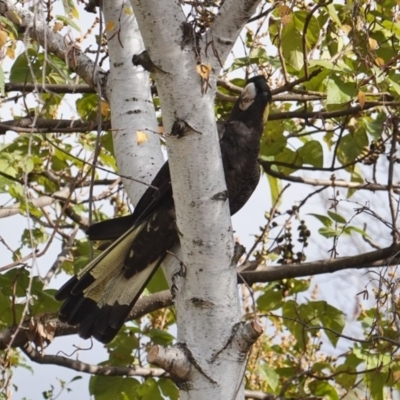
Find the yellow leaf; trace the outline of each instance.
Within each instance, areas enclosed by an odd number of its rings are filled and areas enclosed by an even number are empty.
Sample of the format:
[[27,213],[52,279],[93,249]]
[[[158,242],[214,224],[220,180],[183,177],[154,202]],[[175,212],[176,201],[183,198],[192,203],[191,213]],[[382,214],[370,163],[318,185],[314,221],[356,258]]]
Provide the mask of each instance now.
[[133,11],[132,7],[126,6],[128,7],[124,7],[123,12],[128,15],[133,15]]
[[112,21],[108,21],[105,28],[105,31],[109,32],[110,31],[111,31],[115,29],[115,23]]
[[375,50],[378,46],[378,42],[374,39],[373,38],[369,38],[368,40],[369,46],[371,50]]
[[285,5],[284,5],[280,7],[279,7],[278,11],[279,15],[281,18],[286,15],[289,15],[291,11],[289,7]]
[[23,24],[22,23],[22,21],[19,15],[16,11],[12,10],[13,11],[8,11],[6,14],[6,16],[10,18],[13,22],[15,22],[19,25]]
[[375,64],[380,67],[384,66],[385,65],[385,61],[381,58],[379,58],[379,57],[375,59]]
[[6,44],[8,37],[8,36],[7,32],[0,30],[0,48],[1,48]]
[[75,7],[74,6],[71,10],[71,13],[74,18],[79,19],[79,12],[77,8]]
[[281,17],[281,23],[285,26],[289,24],[292,20],[292,15],[288,14],[289,15],[285,15]]
[[13,45],[14,46],[7,47],[6,54],[10,59],[15,59],[15,46]]
[[349,34],[352,29],[352,27],[348,25],[344,24],[342,26],[342,30],[343,30],[345,34]]
[[138,130],[136,133],[137,144],[140,145],[144,143],[148,140],[148,137],[146,133],[142,131]]
[[53,32],[55,32],[55,33],[60,31],[64,26],[64,24],[62,22],[58,21],[54,24],[53,28]]
[[364,105],[365,105],[366,97],[365,93],[364,92],[360,90],[357,95],[359,103],[361,108],[363,109]]
[[208,80],[209,78],[210,72],[211,74],[212,69],[211,65],[201,63],[196,66],[196,70],[197,72],[203,79]]
[[108,116],[110,111],[109,104],[107,102],[103,101],[101,103],[101,114],[104,116]]

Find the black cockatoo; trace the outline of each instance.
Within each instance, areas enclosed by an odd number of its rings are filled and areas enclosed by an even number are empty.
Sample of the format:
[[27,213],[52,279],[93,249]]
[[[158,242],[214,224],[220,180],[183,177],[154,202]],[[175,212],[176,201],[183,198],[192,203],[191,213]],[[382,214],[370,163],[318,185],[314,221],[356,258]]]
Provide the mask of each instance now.
[[[61,287],[56,294],[56,299],[64,302],[59,312],[59,321],[78,326],[78,334],[84,338],[94,337],[105,344],[113,339],[123,324],[133,306],[170,249],[180,242],[176,228],[174,203],[168,162],[166,162],[140,200],[131,215],[94,224],[86,231],[90,240],[117,239],[107,249]],[[257,160],[260,147],[260,140],[267,117],[271,94],[265,78],[260,75],[248,80],[245,87],[226,121],[217,123],[223,165],[228,192],[230,212],[232,216],[243,207],[257,186],[260,176],[260,169]]]

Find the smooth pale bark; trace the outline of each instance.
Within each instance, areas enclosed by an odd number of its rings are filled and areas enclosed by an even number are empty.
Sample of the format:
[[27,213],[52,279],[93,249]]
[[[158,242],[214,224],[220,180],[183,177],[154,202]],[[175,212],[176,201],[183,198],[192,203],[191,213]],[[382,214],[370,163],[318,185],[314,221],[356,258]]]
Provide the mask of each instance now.
[[[183,137],[167,137],[167,141],[177,214],[177,223],[181,236],[182,253],[180,257],[185,265],[185,278],[174,280],[178,287],[176,302],[178,317],[178,338],[180,345],[176,347],[176,353],[181,367],[188,371],[186,384],[181,388],[181,399],[243,399],[242,379],[245,368],[245,358],[248,347],[260,331],[256,324],[247,325],[239,324],[241,318],[236,280],[236,271],[231,264],[233,252],[233,237],[227,201],[220,200],[218,195],[226,189],[220,156],[213,105],[217,76],[220,68],[247,19],[254,11],[259,0],[226,0],[217,19],[218,24],[210,30],[200,43],[200,54],[196,55],[193,48],[182,43],[182,25],[186,20],[179,1],[131,0],[146,47],[155,66],[153,71],[162,104],[164,128],[167,133],[177,133],[177,127],[183,127]],[[39,21],[34,31],[32,13],[8,0],[0,0],[0,11],[8,11],[11,20],[15,20],[18,25],[29,27],[29,34],[38,36],[39,42],[61,58],[77,61],[76,65],[70,65],[87,82],[96,88],[96,83],[88,78],[93,77],[93,65],[79,50],[66,47],[63,36],[53,33]],[[212,69],[208,84],[204,83],[195,69],[200,62]],[[125,48],[120,50],[125,64],[131,56]],[[118,7],[114,8],[109,0],[109,21]],[[125,84],[115,95],[126,96]],[[109,36],[110,42],[117,43],[121,30],[115,37]],[[110,85],[113,92],[118,82],[117,76]],[[119,98],[111,101],[112,107],[119,107]],[[122,7],[116,24],[123,15]],[[211,40],[217,56],[209,45]],[[21,23],[14,14],[20,15]]]
[[[132,63],[132,55],[142,52],[144,47],[138,27],[130,5],[123,0],[103,1],[103,10],[105,22],[107,28],[108,48],[110,60],[110,70],[107,95],[110,105],[114,148],[119,172],[124,176],[131,176],[143,182],[150,183],[164,161],[162,156],[157,128],[157,122],[149,86],[149,74],[141,68],[134,67]],[[123,177],[124,187],[132,203],[136,204],[148,186]]]
[[[146,48],[153,64],[152,71],[157,83],[163,114],[177,216],[177,226],[180,233],[181,253],[179,257],[185,266],[183,279],[174,279],[177,288],[176,299],[179,345],[176,349],[176,360],[171,360],[174,352],[165,352],[163,365],[179,365],[179,370],[184,371],[187,383],[181,391],[181,399],[243,399],[243,388],[241,383],[245,367],[245,354],[242,350],[231,347],[231,343],[240,343],[242,339],[235,337],[235,332],[244,332],[238,325],[241,318],[235,268],[231,264],[233,253],[233,236],[227,201],[218,200],[218,195],[226,190],[216,129],[213,103],[220,63],[228,54],[227,48],[232,45],[248,17],[235,15],[225,3],[225,15],[232,20],[225,20],[218,38],[224,36],[223,41],[219,42],[222,57],[214,55],[210,47],[206,53],[207,41],[200,41],[200,56],[196,55],[192,46],[184,45],[182,25],[187,21],[178,1],[162,2],[158,0],[131,0]],[[204,83],[196,69],[199,63],[212,68],[208,84]],[[245,2],[249,14],[254,11],[256,2]],[[158,349],[151,354],[161,357]],[[233,28],[229,30],[223,28],[231,23]],[[242,2],[232,1],[237,5]]]
[[0,13],[5,15],[14,23],[18,26],[25,28],[26,35],[35,39],[44,48],[49,52],[57,56],[66,62],[68,66],[80,76],[86,83],[95,88],[97,87],[97,80],[98,78],[101,86],[104,82],[100,79],[105,76],[105,72],[100,67],[96,66],[92,60],[84,54],[76,44],[70,43],[70,38],[54,32],[42,16],[38,12],[36,15],[22,4],[12,0],[0,0]]

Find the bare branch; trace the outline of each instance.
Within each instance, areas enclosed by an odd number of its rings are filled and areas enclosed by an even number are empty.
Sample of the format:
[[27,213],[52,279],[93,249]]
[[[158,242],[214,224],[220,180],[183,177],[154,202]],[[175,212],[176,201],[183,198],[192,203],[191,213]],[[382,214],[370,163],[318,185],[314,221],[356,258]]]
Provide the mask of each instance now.
[[[336,187],[340,187],[344,188],[361,190],[378,191],[386,191],[389,189],[388,185],[383,185],[369,182],[363,183],[350,182],[342,180],[330,179],[332,180],[310,179],[291,175],[287,175],[279,172],[271,168],[272,163],[266,161],[260,160],[260,163],[267,174],[279,179],[292,182],[305,184],[313,186]],[[398,185],[392,185],[392,188],[399,190],[400,186]]]
[[[43,196],[38,198],[30,199],[29,198],[28,203],[37,208],[40,208],[48,206],[52,204],[59,199],[65,200],[69,200],[71,193],[69,188],[65,188],[56,192],[51,196]],[[13,205],[0,208],[0,218],[5,218],[19,213],[21,209],[20,203],[14,203]]]
[[[62,60],[64,60],[70,69],[75,72],[91,87],[96,88],[96,81],[101,76],[105,77],[105,72],[100,68],[85,54],[81,51],[77,44],[73,43],[69,38],[58,33],[53,32],[47,23],[41,20],[32,12],[21,3],[16,2],[12,0],[0,0],[0,14],[8,18],[16,25],[24,29],[32,39],[37,40],[39,44],[50,52],[54,54]],[[103,86],[105,82],[101,79]]]
[[169,375],[162,369],[150,368],[145,368],[134,366],[129,367],[107,366],[101,365],[103,366],[89,364],[81,361],[72,359],[59,355],[46,355],[42,354],[34,348],[28,343],[21,347],[21,349],[29,358],[31,360],[40,364],[46,364],[62,366],[74,370],[95,375],[114,376],[139,376],[148,378],[151,377],[164,377]]
[[[265,393],[260,391],[249,390],[245,390],[245,398],[251,400],[289,400],[288,398],[283,396]],[[319,400],[322,398],[318,397],[298,397],[295,399],[300,400]]]
[[[7,131],[12,130],[16,132],[31,133],[52,133],[50,132],[65,133],[90,132],[98,129],[98,125],[96,121],[63,120],[38,118],[24,117],[26,118],[17,119],[6,121],[0,123],[0,135],[4,135]],[[101,130],[109,130],[111,127],[111,121],[102,121]]]
[[356,115],[361,112],[372,108],[385,105],[389,106],[398,107],[400,104],[399,102],[383,102],[375,101],[373,102],[366,102],[364,106],[362,107],[358,105],[353,107],[350,107],[346,109],[334,111],[317,111],[313,112],[303,111],[284,112],[274,113],[269,115],[268,120],[278,120],[294,118],[305,119],[318,119],[325,120],[331,118],[335,118],[352,115]]
[[[172,297],[169,291],[165,290],[151,295],[140,298],[131,312],[127,320],[132,320],[140,318],[149,313],[172,305],[173,303]],[[0,331],[0,349],[4,349],[8,347],[12,341],[11,347],[22,347],[29,342],[27,333],[28,331],[28,322],[25,322],[13,340],[13,336],[16,330],[16,326]],[[77,333],[77,328],[60,322],[56,318],[56,314],[51,314],[40,316],[50,321],[55,327],[54,337],[58,337],[75,334]]]
[[331,273],[347,269],[361,269],[377,267],[383,267],[397,264],[400,251],[400,244],[396,244],[389,247],[374,251],[348,257],[343,257],[335,259],[322,260],[303,264],[294,264],[277,267],[273,267],[267,270],[243,272],[239,275],[249,284],[261,282],[270,282],[278,280]]
[[22,83],[5,83],[5,92],[10,92],[17,91],[25,93],[37,91],[41,93],[57,93],[61,94],[68,93],[95,93],[94,88],[88,85],[80,84],[44,84]]

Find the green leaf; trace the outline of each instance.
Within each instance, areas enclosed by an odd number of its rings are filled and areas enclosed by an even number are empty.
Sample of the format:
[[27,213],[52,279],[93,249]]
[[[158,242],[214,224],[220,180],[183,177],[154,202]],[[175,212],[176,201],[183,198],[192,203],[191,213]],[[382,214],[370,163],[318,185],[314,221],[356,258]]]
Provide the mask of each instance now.
[[327,382],[318,380],[315,380],[309,383],[309,390],[310,388],[312,394],[318,396],[320,396],[325,399],[335,400],[339,400],[339,396],[335,388],[332,386]]
[[307,215],[309,215],[313,216],[319,220],[321,222],[322,222],[325,227],[329,227],[332,226],[332,220],[326,216],[324,215],[312,213],[311,213]]
[[306,34],[306,38],[307,50],[311,50],[318,42],[321,31],[319,23],[317,19],[314,15],[311,15],[311,19],[308,12],[304,11],[297,11],[293,13],[294,23],[299,31],[303,34],[306,19],[308,18],[308,22]]
[[341,28],[342,25],[339,18],[334,4],[333,5],[332,3],[325,6],[328,11],[329,15],[333,21],[337,24],[337,26]]
[[[42,54],[36,55],[36,51],[32,48],[20,54],[15,61],[12,66],[10,74],[10,82],[14,83],[25,82],[29,83],[33,82],[32,73],[39,82],[41,81],[41,70],[44,56]],[[27,53],[29,58],[27,58]]]
[[262,375],[274,393],[277,389],[279,384],[279,378],[280,378],[278,374],[275,370],[274,368],[270,367],[266,364],[264,364],[259,367],[259,370]]
[[156,380],[152,378],[148,379],[146,379],[144,383],[138,388],[137,393],[139,397],[140,400],[163,400],[163,398],[160,392],[160,389]]
[[368,138],[364,129],[358,129],[355,133],[346,135],[341,139],[339,144],[337,153],[338,159],[343,165],[349,164],[354,162],[361,154],[364,148],[364,147],[368,146]]
[[338,223],[345,224],[347,223],[347,220],[345,218],[338,214],[334,212],[330,211],[327,211],[328,214],[332,220]]
[[14,320],[13,322],[12,306],[10,298],[6,296],[2,293],[0,291],[0,326],[3,327],[9,326],[13,325]]
[[323,168],[323,150],[322,146],[319,141],[313,140],[305,143],[298,151],[302,159],[304,164],[308,164],[313,166],[317,168]]
[[28,271],[24,268],[15,268],[5,273],[0,275],[0,290],[4,295],[9,296],[13,296],[25,298],[30,280]]
[[152,329],[145,335],[152,339],[155,344],[157,344],[165,346],[171,345],[175,339],[173,335],[172,335],[168,332],[164,330],[158,329]]
[[332,306],[324,301],[319,302],[323,310],[319,317],[324,327],[329,328],[329,330],[325,330],[325,333],[334,347],[336,347],[339,338],[338,334],[341,334],[343,330],[345,325],[345,321],[343,312]]
[[133,364],[135,359],[134,355],[134,351],[139,347],[139,342],[136,336],[127,331],[123,328],[117,335],[112,342],[106,345],[107,350],[110,356],[109,358],[110,362],[114,365],[119,365],[123,366],[126,365]]
[[356,368],[346,364],[342,364],[337,367],[335,371],[335,382],[339,384],[346,389],[350,389],[355,383],[357,376],[356,372]]
[[70,26],[79,32],[81,32],[81,28],[70,18],[61,15],[57,15],[56,18],[58,20],[62,22],[63,22],[64,25]]
[[264,292],[257,300],[257,307],[262,311],[270,311],[275,310],[282,307],[283,301],[283,296],[282,291],[278,282],[274,282],[267,285],[267,287],[262,291]]
[[41,286],[40,290],[31,290],[35,300],[33,302],[31,306],[31,314],[36,315],[41,314],[47,312],[57,312],[60,307],[60,302],[56,301],[54,297],[56,290],[52,289],[43,290]]
[[296,27],[294,19],[282,28],[282,37],[281,41],[282,51],[285,61],[296,71],[300,71],[303,67],[304,61],[302,46],[302,36]]
[[321,235],[327,238],[330,238],[339,236],[342,232],[340,229],[336,229],[325,227],[321,228],[318,231]]
[[271,204],[275,204],[282,189],[281,180],[278,179],[268,174],[265,174],[268,180],[270,189],[271,199]]
[[332,75],[328,81],[327,88],[327,98],[326,102],[329,106],[329,104],[340,104],[347,103],[357,96],[358,91],[355,82],[346,82],[342,81],[338,76]]
[[298,322],[299,316],[298,304],[294,300],[290,300],[285,302],[282,308],[283,324],[286,326],[296,339],[296,343],[295,347],[298,349],[305,349],[309,339],[308,334],[305,330],[303,325]]
[[136,395],[140,385],[139,381],[133,378],[118,377],[110,376],[91,376],[89,384],[89,388],[90,394],[94,396],[95,400],[135,400],[139,398]]
[[98,100],[98,96],[95,94],[83,94],[82,97],[76,100],[76,107],[80,117],[86,120],[95,120],[97,116]]
[[377,371],[370,373],[365,374],[365,380],[372,396],[372,400],[386,400],[387,398],[384,393],[384,388],[386,383],[388,382],[389,376],[388,372],[381,369],[377,369]]
[[288,148],[284,148],[280,153],[275,156],[275,160],[279,162],[282,162],[293,165],[293,167],[288,167],[279,165],[275,165],[281,173],[288,175],[296,171],[298,169],[295,167],[303,165],[302,164],[302,159],[301,155]]
[[67,15],[70,15],[75,18],[79,18],[79,12],[77,8],[74,0],[62,0],[62,5],[63,3],[64,10]]
[[279,153],[286,147],[287,143],[287,139],[284,135],[284,127],[282,123],[277,121],[269,121],[264,130],[263,135],[261,141],[261,147],[260,152],[261,156],[273,156]]
[[154,275],[151,279],[149,283],[146,288],[149,293],[156,293],[163,290],[168,290],[169,288],[168,283],[165,277],[165,275],[162,269],[163,268],[158,268]]
[[352,234],[350,233],[354,232],[358,233],[364,237],[372,239],[371,238],[371,236],[364,230],[360,228],[353,226],[347,226],[344,231],[346,232],[344,233]]
[[163,395],[168,397],[171,400],[178,400],[179,398],[179,391],[177,387],[172,380],[164,378],[160,378],[158,381],[158,384],[161,390]]
[[309,288],[311,283],[310,279],[291,279],[288,281],[289,293],[291,295],[309,290]]

